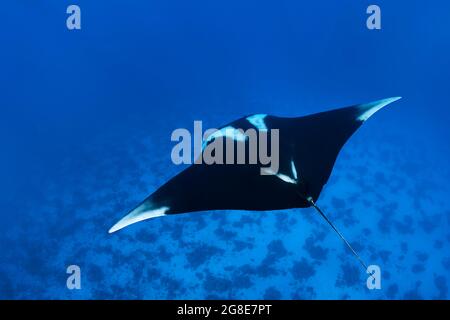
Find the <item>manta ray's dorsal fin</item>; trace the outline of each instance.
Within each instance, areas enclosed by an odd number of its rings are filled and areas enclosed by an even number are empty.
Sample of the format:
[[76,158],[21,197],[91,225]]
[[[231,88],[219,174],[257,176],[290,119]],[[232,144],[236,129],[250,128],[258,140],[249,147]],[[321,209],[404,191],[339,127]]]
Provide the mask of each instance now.
[[316,204],[312,198],[313,197],[307,197],[306,199],[319,213],[331,227],[338,235],[345,244],[350,250],[353,254],[358,260],[368,274],[372,277],[374,276],[372,274],[368,272],[368,267],[367,265],[362,259],[359,255],[345,238],[342,234],[331,221]]

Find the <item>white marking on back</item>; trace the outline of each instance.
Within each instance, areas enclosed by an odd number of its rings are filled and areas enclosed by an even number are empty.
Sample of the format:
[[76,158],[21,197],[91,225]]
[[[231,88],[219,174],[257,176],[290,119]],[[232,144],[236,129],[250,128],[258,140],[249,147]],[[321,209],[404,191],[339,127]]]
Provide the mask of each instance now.
[[267,130],[267,127],[264,121],[265,117],[267,117],[267,114],[256,114],[246,118],[249,122],[259,130]]
[[297,180],[292,178],[287,175],[280,173],[276,173],[272,170],[269,168],[263,168],[261,169],[264,173],[264,175],[274,175],[278,178],[285,182],[292,184],[297,184]]
[[296,168],[294,163],[292,159],[291,161],[291,168],[292,174],[294,179],[296,180],[298,179],[297,174]]
[[247,138],[247,137],[242,131],[235,128],[231,126],[227,126],[225,127],[215,131],[204,140],[202,147],[202,149],[204,149],[208,143],[214,139],[221,137],[224,137],[232,139],[239,142],[245,142]]
[[277,174],[276,176],[282,180],[288,183],[295,184],[297,184],[297,181],[286,175],[282,174]]

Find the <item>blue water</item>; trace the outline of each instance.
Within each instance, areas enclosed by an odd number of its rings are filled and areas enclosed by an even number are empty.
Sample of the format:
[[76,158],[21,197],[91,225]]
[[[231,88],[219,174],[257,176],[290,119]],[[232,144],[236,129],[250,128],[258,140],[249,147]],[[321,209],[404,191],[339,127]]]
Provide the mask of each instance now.
[[[382,12],[382,30],[366,29],[367,1],[168,0],[164,1],[40,1],[3,2],[0,23],[0,178],[0,298],[103,299],[117,298],[180,299],[226,298],[249,299],[448,299],[450,257],[449,144],[450,2],[441,0],[429,5],[419,1],[376,1]],[[381,290],[367,290],[365,274],[355,258],[313,209],[298,209],[269,212],[208,212],[173,216],[142,222],[109,236],[108,229],[131,208],[182,168],[171,163],[171,131],[180,127],[192,129],[194,120],[202,120],[205,127],[217,127],[249,113],[265,113],[283,116],[298,116],[392,96],[404,97],[369,120],[343,148],[330,179],[318,202],[368,263],[380,265],[382,276]],[[65,25],[67,5],[77,3],[82,11],[82,30],[68,31]],[[82,290],[66,289],[66,267],[73,264],[80,266]]]

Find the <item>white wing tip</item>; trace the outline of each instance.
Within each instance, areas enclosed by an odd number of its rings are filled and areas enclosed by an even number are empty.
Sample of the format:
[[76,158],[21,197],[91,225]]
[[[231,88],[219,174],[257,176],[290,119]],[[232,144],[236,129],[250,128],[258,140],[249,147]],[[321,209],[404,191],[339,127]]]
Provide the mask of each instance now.
[[169,210],[169,207],[163,207],[146,211],[141,211],[139,207],[132,211],[127,215],[117,222],[114,226],[110,228],[108,232],[109,234],[113,233],[130,225],[141,221],[162,216]]
[[396,101],[402,98],[403,97],[397,96],[399,97],[392,97],[383,99],[360,105],[361,111],[362,113],[356,118],[360,121],[365,121],[369,118],[379,110],[387,105]]

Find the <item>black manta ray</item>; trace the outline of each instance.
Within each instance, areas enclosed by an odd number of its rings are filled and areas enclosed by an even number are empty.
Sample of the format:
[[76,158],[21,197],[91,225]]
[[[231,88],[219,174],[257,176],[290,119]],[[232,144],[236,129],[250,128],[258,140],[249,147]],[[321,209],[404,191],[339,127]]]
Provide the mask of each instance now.
[[[378,110],[401,98],[396,97],[333,110],[296,118],[288,118],[259,114],[248,116],[235,121],[223,127],[217,132],[223,132],[224,128],[245,130],[252,128],[259,131],[264,130],[279,129],[279,170],[273,174],[261,174],[264,167],[261,163],[251,164],[194,164],[178,174],[159,188],[108,231],[112,233],[134,223],[148,219],[167,215],[210,210],[276,210],[281,209],[314,207],[338,234],[367,270],[366,266],[349,244],[316,204],[323,187],[327,183],[340,150],[355,131]],[[247,140],[234,137],[235,143],[249,144]]]

